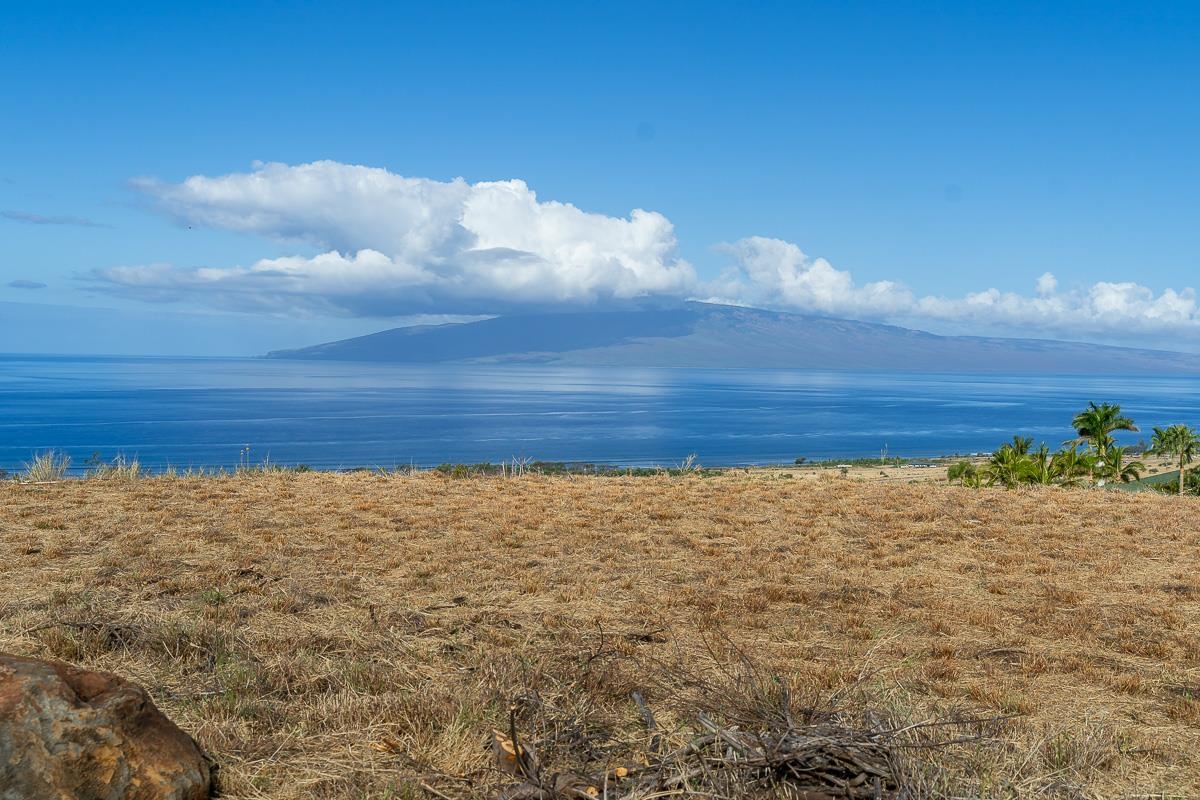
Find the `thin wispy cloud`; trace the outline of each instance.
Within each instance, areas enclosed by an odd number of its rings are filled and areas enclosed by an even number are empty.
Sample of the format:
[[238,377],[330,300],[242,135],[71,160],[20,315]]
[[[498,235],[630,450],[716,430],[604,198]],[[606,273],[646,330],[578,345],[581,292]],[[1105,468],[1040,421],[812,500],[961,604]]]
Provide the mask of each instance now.
[[4,210],[0,212],[0,217],[16,222],[36,225],[59,226],[71,226],[97,228],[110,228],[113,226],[86,218],[75,216],[45,215],[19,210]]
[[5,285],[9,288],[28,290],[34,290],[46,288],[48,284],[41,282],[23,279],[18,279],[9,282]]
[[1065,288],[1048,272],[1025,295],[986,287],[959,297],[920,295],[896,280],[857,284],[852,275],[784,240],[752,236],[716,247],[729,258],[728,268],[714,280],[704,281],[679,253],[672,223],[658,212],[635,209],[624,218],[589,212],[568,203],[542,200],[521,180],[471,183],[407,177],[382,169],[325,161],[302,165],[256,164],[253,171],[217,177],[195,176],[175,185],[145,178],[134,183],[162,209],[187,224],[252,233],[318,250],[317,255],[293,255],[230,266],[131,265],[95,271],[91,278],[102,290],[150,301],[189,300],[227,309],[387,317],[418,313],[495,314],[534,308],[615,305],[641,299],[669,301],[701,299],[931,328],[1130,340],[1145,336],[1178,337],[1200,343],[1200,308],[1194,287],[1155,290],[1131,281],[1105,281]]

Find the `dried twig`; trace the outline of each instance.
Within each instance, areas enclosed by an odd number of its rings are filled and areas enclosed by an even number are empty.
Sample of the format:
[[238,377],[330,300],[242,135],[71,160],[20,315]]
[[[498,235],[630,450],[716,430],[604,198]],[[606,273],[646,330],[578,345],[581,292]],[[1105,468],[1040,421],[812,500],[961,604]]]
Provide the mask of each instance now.
[[647,729],[651,736],[649,746],[650,752],[654,755],[660,755],[662,747],[662,738],[658,731],[658,725],[653,713],[641,692],[636,690],[630,694],[641,714]]

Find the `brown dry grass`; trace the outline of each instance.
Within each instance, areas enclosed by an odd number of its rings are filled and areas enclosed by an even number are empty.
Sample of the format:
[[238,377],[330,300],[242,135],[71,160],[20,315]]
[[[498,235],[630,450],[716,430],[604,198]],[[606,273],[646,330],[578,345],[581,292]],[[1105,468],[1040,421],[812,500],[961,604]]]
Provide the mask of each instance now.
[[549,756],[607,742],[588,756],[597,762],[635,756],[647,738],[628,692],[640,688],[667,726],[689,723],[681,700],[705,684],[729,695],[696,699],[716,711],[735,694],[739,678],[721,667],[740,651],[807,701],[830,700],[904,721],[1013,714],[1013,720],[988,726],[983,739],[910,755],[914,786],[931,795],[1076,797],[1200,793],[1200,500],[1048,488],[1016,492],[779,478],[730,472],[717,477],[451,479],[429,474],[406,476],[280,474],[0,485],[0,548],[5,560],[0,610],[0,650],[69,660],[134,678],[217,759],[226,796],[247,798],[472,796],[501,783],[485,747],[515,698],[553,710],[528,723],[574,734],[575,748],[551,742]]

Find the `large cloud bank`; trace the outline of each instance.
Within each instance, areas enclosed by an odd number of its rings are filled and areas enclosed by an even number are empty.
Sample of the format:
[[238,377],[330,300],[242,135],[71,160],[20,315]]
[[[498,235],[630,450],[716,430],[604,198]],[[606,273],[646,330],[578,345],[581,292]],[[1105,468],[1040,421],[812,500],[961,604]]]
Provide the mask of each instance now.
[[418,314],[494,314],[526,309],[613,305],[645,299],[671,301],[693,298],[961,331],[1081,336],[1127,340],[1169,337],[1186,347],[1200,346],[1200,308],[1194,288],[1157,292],[1132,282],[1103,282],[1061,290],[1053,274],[1042,275],[1029,295],[986,289],[960,297],[920,296],[896,281],[857,284],[851,275],[785,241],[755,236],[716,246],[729,260],[729,267],[713,281],[701,281],[692,266],[679,256],[672,223],[659,213],[637,209],[622,218],[588,212],[566,203],[542,200],[521,180],[470,183],[406,177],[381,169],[325,161],[302,165],[257,164],[251,172],[216,177],[194,176],[176,185],[143,179],[135,184],[168,213],[189,224],[246,232],[294,244],[298,254],[239,266],[136,265],[99,270],[92,275],[105,290],[146,300],[184,300],[240,310],[384,317]]
[[360,316],[392,316],[422,312],[469,314],[568,304],[602,304],[653,296],[687,295],[697,281],[692,266],[678,258],[672,224],[661,214],[635,209],[627,219],[589,213],[569,204],[543,201],[521,180],[469,183],[459,178],[448,182],[399,176],[383,169],[327,162],[300,165],[264,164],[249,173],[215,177],[195,176],[176,186],[143,180],[137,183],[175,216],[190,223],[252,233],[308,245],[317,253],[262,260],[245,267],[183,269],[164,265],[121,267],[102,271],[99,276],[125,293],[148,299],[200,298],[229,308],[286,310],[296,308]]

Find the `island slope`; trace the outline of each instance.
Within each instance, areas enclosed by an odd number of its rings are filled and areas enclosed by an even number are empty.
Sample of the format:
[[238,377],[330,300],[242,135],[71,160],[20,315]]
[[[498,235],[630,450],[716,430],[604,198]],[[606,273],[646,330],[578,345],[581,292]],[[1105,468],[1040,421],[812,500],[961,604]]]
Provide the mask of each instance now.
[[798,368],[1039,373],[1200,374],[1200,355],[1037,339],[943,336],[894,326],[798,314],[692,302],[675,308],[510,315],[470,323],[398,328],[374,334],[302,348],[270,352],[268,358],[413,363],[532,363],[569,366]]

